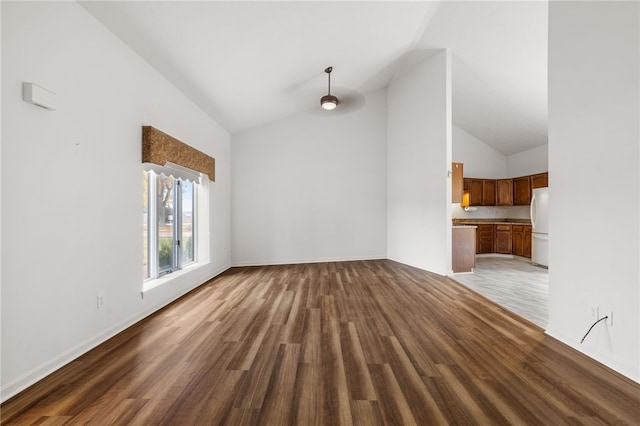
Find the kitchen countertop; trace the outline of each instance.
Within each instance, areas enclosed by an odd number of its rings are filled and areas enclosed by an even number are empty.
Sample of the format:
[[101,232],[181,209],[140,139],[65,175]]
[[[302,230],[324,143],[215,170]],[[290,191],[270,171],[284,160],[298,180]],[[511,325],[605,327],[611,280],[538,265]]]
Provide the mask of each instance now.
[[477,228],[477,225],[453,225],[452,228],[455,229],[472,228],[474,229]]
[[486,224],[504,224],[527,225],[531,225],[531,221],[528,219],[490,218],[452,218],[453,226],[475,225]]

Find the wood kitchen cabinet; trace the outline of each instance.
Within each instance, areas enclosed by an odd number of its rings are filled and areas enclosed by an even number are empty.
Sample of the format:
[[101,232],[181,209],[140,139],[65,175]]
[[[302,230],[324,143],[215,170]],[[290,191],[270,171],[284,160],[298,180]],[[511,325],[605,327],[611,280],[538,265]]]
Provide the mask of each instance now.
[[463,187],[465,191],[469,191],[469,205],[474,206],[491,206],[530,205],[533,189],[548,186],[548,172],[538,174],[518,177],[514,178],[496,179],[468,178],[464,178],[463,183]]
[[513,178],[513,205],[529,205],[531,200],[531,181],[530,176],[522,176],[524,177]]
[[483,179],[483,205],[488,206],[496,205],[496,180],[492,179]]
[[506,254],[512,254],[512,226],[509,224],[500,224],[495,226],[495,253]]
[[533,257],[532,256],[532,251],[531,253],[532,245],[532,226],[528,225],[524,227],[524,233],[523,252],[523,256],[529,258]]
[[532,227],[529,225],[512,225],[512,254],[519,256],[531,258],[531,237]]
[[474,206],[483,205],[483,179],[469,178],[463,179],[466,183],[466,188],[469,192],[469,205]]
[[452,163],[452,203],[461,203],[463,194],[463,163]]
[[530,176],[531,186],[531,190],[538,188],[547,187],[548,187],[548,172],[544,172],[546,173],[535,174]]
[[496,179],[464,178],[464,189],[469,191],[469,206],[485,206],[496,205]]
[[498,179],[496,182],[496,205],[501,206],[506,206],[513,205],[513,179]]
[[490,224],[481,224],[477,226],[476,235],[476,253],[479,254],[488,253],[492,253],[494,249],[494,225]]

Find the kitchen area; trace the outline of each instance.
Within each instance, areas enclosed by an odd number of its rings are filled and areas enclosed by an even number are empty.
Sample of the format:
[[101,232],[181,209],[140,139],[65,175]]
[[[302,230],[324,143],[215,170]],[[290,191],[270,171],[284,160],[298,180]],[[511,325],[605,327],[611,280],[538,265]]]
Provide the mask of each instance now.
[[463,163],[452,163],[452,259],[453,279],[541,327],[545,326],[548,319],[548,253],[549,235],[547,218],[548,198],[548,172],[544,172],[509,178],[491,178],[465,175]]

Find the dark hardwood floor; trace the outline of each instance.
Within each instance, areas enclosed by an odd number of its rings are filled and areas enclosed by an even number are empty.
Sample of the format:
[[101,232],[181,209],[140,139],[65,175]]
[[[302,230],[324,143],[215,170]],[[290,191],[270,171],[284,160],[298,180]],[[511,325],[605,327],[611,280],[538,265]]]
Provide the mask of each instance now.
[[471,424],[486,425],[639,424],[640,420],[640,386],[544,334],[543,330],[469,290],[454,281],[387,260],[354,262],[233,268],[103,344],[3,404],[1,424],[180,425],[284,425]]

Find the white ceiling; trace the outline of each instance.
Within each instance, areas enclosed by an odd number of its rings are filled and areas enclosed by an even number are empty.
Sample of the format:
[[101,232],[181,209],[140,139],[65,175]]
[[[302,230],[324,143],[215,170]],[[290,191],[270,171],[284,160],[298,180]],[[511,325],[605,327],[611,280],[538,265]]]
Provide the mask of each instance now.
[[453,60],[453,120],[455,124],[507,155],[547,143],[546,104],[547,2],[456,2],[400,2],[392,1],[364,2],[294,2],[140,1],[108,2],[88,1],[80,4],[230,132],[234,133],[302,111],[319,114],[319,98],[326,93],[326,66],[333,66],[332,93],[340,98],[358,100],[352,106],[365,101],[368,92],[387,86],[399,65],[408,57],[419,55],[422,50],[446,47],[451,49]]

